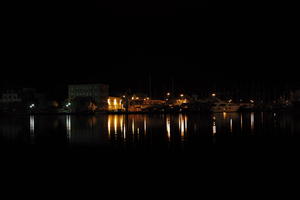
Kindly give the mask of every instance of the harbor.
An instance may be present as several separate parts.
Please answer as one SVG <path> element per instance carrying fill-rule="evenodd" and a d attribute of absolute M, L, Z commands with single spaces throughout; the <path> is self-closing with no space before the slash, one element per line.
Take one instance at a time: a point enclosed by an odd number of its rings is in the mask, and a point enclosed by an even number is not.
<path fill-rule="evenodd" d="M 69 85 L 67 91 L 64 91 L 66 98 L 53 98 L 48 96 L 44 93 L 40 93 L 34 88 L 3 89 L 0 94 L 0 114 L 5 115 L 27 114 L 31 115 L 64 114 L 84 115 L 101 114 L 113 114 L 174 113 L 220 113 L 243 112 L 277 112 L 281 111 L 288 112 L 296 112 L 299 110 L 298 105 L 300 101 L 300 90 L 286 90 L 271 98 L 261 98 L 254 95 L 250 96 L 236 93 L 218 92 L 212 92 L 209 90 L 200 94 L 189 92 L 184 93 L 172 92 L 167 92 L 163 94 L 152 96 L 151 93 L 117 92 L 109 90 L 109 85 L 101 84 L 81 84 L 77 85 Z M 110 96 L 117 93 L 120 95 Z"/>

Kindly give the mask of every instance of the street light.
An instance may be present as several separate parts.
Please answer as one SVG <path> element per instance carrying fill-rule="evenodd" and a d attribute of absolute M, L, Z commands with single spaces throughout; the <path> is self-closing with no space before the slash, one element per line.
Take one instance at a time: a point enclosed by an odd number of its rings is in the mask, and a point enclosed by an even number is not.
<path fill-rule="evenodd" d="M 35 104 L 32 104 L 28 107 L 31 109 L 33 109 L 35 106 Z"/>
<path fill-rule="evenodd" d="M 70 109 L 71 103 L 69 101 L 66 105 L 66 106 L 68 109 L 69 114 L 71 111 L 71 107 Z"/>

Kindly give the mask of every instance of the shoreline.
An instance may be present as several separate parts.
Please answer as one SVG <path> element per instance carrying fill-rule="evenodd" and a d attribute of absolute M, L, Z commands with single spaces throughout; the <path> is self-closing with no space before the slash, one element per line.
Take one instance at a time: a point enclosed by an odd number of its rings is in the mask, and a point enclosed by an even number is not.
<path fill-rule="evenodd" d="M 214 112 L 194 111 L 177 111 L 169 112 L 163 111 L 159 111 L 157 112 L 104 112 L 84 113 L 76 112 L 71 113 L 51 112 L 44 112 L 24 113 L 0 113 L 0 116 L 24 116 L 37 115 L 35 116 L 41 115 L 39 116 L 46 115 L 50 116 L 53 115 L 65 115 L 84 116 L 103 115 L 130 115 L 139 114 L 143 115 L 162 114 L 213 114 L 224 113 L 222 112 Z M 225 112 L 228 113 L 247 113 L 256 112 L 254 113 L 261 112 L 267 112 L 265 113 L 274 112 L 293 113 L 300 114 L 300 110 L 295 110 L 288 109 L 284 110 L 245 110 L 234 112 Z"/>

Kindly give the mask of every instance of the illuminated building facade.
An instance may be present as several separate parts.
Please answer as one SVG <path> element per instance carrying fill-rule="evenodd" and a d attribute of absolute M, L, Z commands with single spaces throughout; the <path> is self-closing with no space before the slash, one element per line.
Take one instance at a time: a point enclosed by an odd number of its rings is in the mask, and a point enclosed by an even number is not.
<path fill-rule="evenodd" d="M 124 111 L 125 107 L 124 109 L 123 103 L 124 103 L 122 98 L 116 97 L 108 97 L 107 102 L 108 108 L 107 106 L 108 111 L 115 112 L 120 111 Z"/>

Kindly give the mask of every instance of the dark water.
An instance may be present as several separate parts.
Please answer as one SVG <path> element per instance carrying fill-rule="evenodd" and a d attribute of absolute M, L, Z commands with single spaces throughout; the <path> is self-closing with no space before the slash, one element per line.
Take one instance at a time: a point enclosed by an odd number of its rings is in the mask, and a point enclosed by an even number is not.
<path fill-rule="evenodd" d="M 135 179 L 135 184 L 145 188 L 142 183 L 150 184 L 149 180 L 153 180 L 157 184 L 162 184 L 160 188 L 166 187 L 162 179 L 168 180 L 169 184 L 178 183 L 175 188 L 186 181 L 180 183 L 176 182 L 180 178 L 192 178 L 196 183 L 208 175 L 208 180 L 213 182 L 207 186 L 215 188 L 215 185 L 228 185 L 227 180 L 232 180 L 232 174 L 237 174 L 237 178 L 246 174 L 251 177 L 259 172 L 270 173 L 272 177 L 277 177 L 279 172 L 286 174 L 293 168 L 298 171 L 298 153 L 300 149 L 300 118 L 296 115 L 285 113 L 222 113 L 213 115 L 188 114 L 164 115 L 110 115 L 88 116 L 38 116 L 0 117 L 0 172 L 7 175 L 10 181 L 12 175 L 25 181 L 24 185 L 28 185 L 27 180 L 31 180 L 33 174 L 42 179 L 35 183 L 47 180 L 45 176 L 56 183 L 60 182 L 61 178 L 67 178 L 72 183 L 82 179 L 90 178 L 102 182 L 111 187 L 117 183 L 123 187 L 127 185 L 130 180 Z M 225 175 L 226 182 L 221 183 L 214 181 Z M 80 188 L 87 183 L 95 183 L 88 180 L 77 184 Z M 271 173 L 275 168 L 277 172 Z"/>
<path fill-rule="evenodd" d="M 83 150 L 88 148 L 99 149 L 104 151 L 125 152 L 145 151 L 146 152 L 159 151 L 170 152 L 194 152 L 217 147 L 226 149 L 236 147 L 246 147 L 251 148 L 271 146 L 296 146 L 299 144 L 300 126 L 300 118 L 292 114 L 286 113 L 222 113 L 207 115 L 192 114 L 158 115 L 114 115 L 80 116 L 63 115 L 55 116 L 19 116 L 1 117 L 0 124 L 0 143 L 2 147 L 37 147 L 53 149 L 63 148 L 68 149 L 79 149 Z"/>

